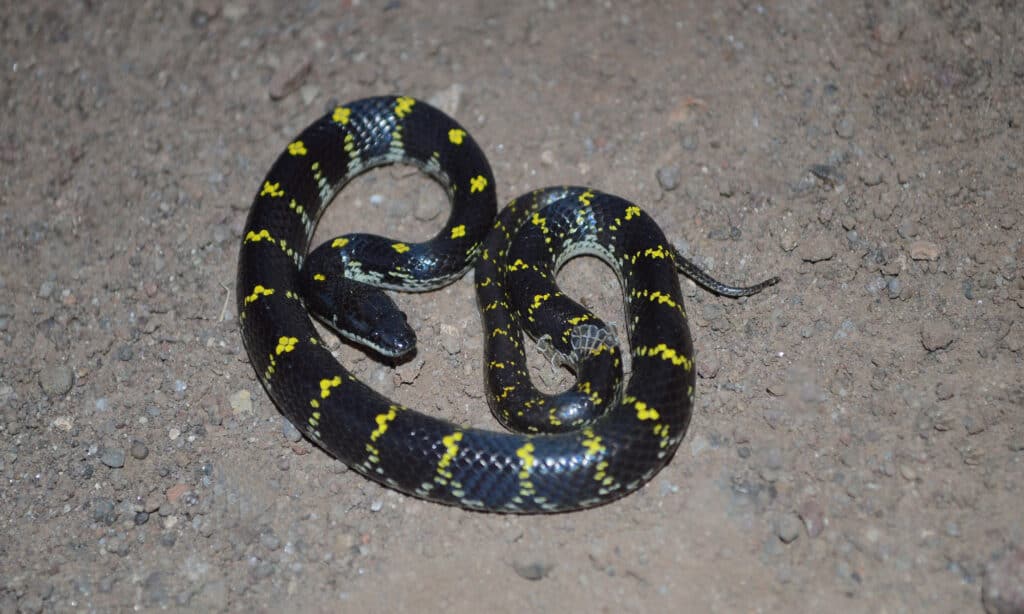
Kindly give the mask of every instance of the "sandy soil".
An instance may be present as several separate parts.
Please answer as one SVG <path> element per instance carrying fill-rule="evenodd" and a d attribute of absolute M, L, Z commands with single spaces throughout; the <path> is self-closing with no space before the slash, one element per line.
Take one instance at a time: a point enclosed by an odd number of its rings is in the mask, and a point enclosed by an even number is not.
<path fill-rule="evenodd" d="M 0 156 L 0 611 L 497 611 L 924 612 L 1019 611 L 1024 607 L 1024 416 L 1024 232 L 1021 125 L 1024 120 L 1024 16 L 1015 2 L 726 2 L 452 2 L 201 2 L 6 2 L 0 18 L 3 117 Z M 242 349 L 233 302 L 239 230 L 262 176 L 291 137 L 336 102 L 393 91 L 436 101 L 469 127 L 491 159 L 502 201 L 543 184 L 583 183 L 639 201 L 685 251 L 724 280 L 745 284 L 778 273 L 783 283 L 747 301 L 721 299 L 687 286 L 700 372 L 698 405 L 690 432 L 672 463 L 639 493 L 600 509 L 551 517 L 513 517 L 465 512 L 411 499 L 368 482 L 299 437 L 266 398 Z M 471 282 L 422 296 L 398 296 L 421 335 L 418 359 L 393 371 L 342 345 L 340 356 L 374 386 L 407 404 L 464 423 L 493 426 L 481 392 L 481 333 Z M 404 239 L 424 238 L 441 225 L 446 206 L 440 189 L 403 168 L 364 176 L 338 199 L 322 230 L 385 230 Z M 622 314 L 615 276 L 599 262 L 568 265 L 560 281 L 611 321 Z M 537 368 L 549 387 L 567 381 Z"/>

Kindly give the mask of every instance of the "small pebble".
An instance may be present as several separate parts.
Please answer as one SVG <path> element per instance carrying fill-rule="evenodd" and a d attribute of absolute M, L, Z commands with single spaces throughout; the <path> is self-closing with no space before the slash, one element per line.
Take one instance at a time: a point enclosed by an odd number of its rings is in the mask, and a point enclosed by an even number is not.
<path fill-rule="evenodd" d="M 925 323 L 922 327 L 920 335 L 922 344 L 927 351 L 932 352 L 947 348 L 955 341 L 955 332 L 950 324 L 946 321 L 930 321 Z"/>
<path fill-rule="evenodd" d="M 975 418 L 974 416 L 967 415 L 962 418 L 962 423 L 968 435 L 976 435 L 985 431 L 986 428 L 984 419 Z"/>
<path fill-rule="evenodd" d="M 462 336 L 458 328 L 449 324 L 441 324 L 440 329 L 440 341 L 442 346 L 449 355 L 455 355 L 461 352 L 462 348 Z"/>
<path fill-rule="evenodd" d="M 918 234 L 918 227 L 915 220 L 908 218 L 902 221 L 897 228 L 897 231 L 900 236 L 905 239 L 910 239 Z"/>
<path fill-rule="evenodd" d="M 269 97 L 273 100 L 280 100 L 298 88 L 309 72 L 312 66 L 312 59 L 307 55 L 282 64 L 272 78 L 268 88 Z"/>
<path fill-rule="evenodd" d="M 912 241 L 909 247 L 909 252 L 912 259 L 918 261 L 934 261 L 938 259 L 940 252 L 939 246 L 933 242 L 921 240 Z"/>
<path fill-rule="evenodd" d="M 720 361 L 712 355 L 710 355 L 697 362 L 697 370 L 700 377 L 704 379 L 714 379 L 720 371 Z"/>
<path fill-rule="evenodd" d="M 313 84 L 304 84 L 299 89 L 300 98 L 303 104 L 308 106 L 316 100 L 320 93 L 320 88 Z"/>
<path fill-rule="evenodd" d="M 788 513 L 781 517 L 778 522 L 776 533 L 779 539 L 784 543 L 789 544 L 798 538 L 800 533 L 800 520 L 796 514 Z"/>
<path fill-rule="evenodd" d="M 834 128 L 836 133 L 840 138 L 849 139 L 854 136 L 855 126 L 853 119 L 847 116 L 844 116 L 835 123 Z"/>
<path fill-rule="evenodd" d="M 428 103 L 436 107 L 451 116 L 458 116 L 465 88 L 463 84 L 455 82 L 443 90 L 438 91 L 428 98 Z M 376 62 L 367 62 L 366 64 L 374 65 Z"/>
<path fill-rule="evenodd" d="M 112 500 L 103 498 L 93 500 L 93 521 L 100 522 L 110 525 L 116 520 L 115 506 Z"/>
<path fill-rule="evenodd" d="M 112 468 L 120 468 L 124 466 L 125 460 L 125 453 L 123 449 L 117 448 L 104 448 L 100 456 L 100 461 L 105 465 Z"/>
<path fill-rule="evenodd" d="M 902 284 L 898 277 L 890 277 L 887 282 L 888 295 L 890 299 L 894 299 L 899 298 L 902 290 Z"/>
<path fill-rule="evenodd" d="M 810 173 L 822 181 L 833 186 L 837 186 L 845 184 L 846 180 L 845 175 L 834 166 L 822 164 L 815 164 L 808 168 Z"/>
<path fill-rule="evenodd" d="M 261 546 L 271 551 L 275 551 L 279 549 L 281 545 L 281 540 L 274 534 L 272 530 L 268 530 L 261 532 L 259 539 Z"/>
<path fill-rule="evenodd" d="M 189 485 L 182 483 L 177 483 L 166 490 L 165 495 L 167 502 L 173 505 L 179 501 L 189 490 Z"/>
<path fill-rule="evenodd" d="M 517 562 L 513 562 L 513 568 L 520 577 L 527 580 L 536 581 L 540 580 L 547 576 L 553 567 L 553 565 L 535 561 L 531 562 Z"/>
<path fill-rule="evenodd" d="M 137 460 L 143 460 L 148 456 L 149 452 L 148 448 L 144 442 L 136 439 L 132 441 L 129 452 L 132 457 Z"/>
<path fill-rule="evenodd" d="M 44 392 L 49 396 L 54 397 L 62 396 L 69 392 L 73 385 L 74 381 L 74 375 L 72 369 L 66 365 L 56 365 L 42 369 L 39 374 L 39 383 Z"/>
<path fill-rule="evenodd" d="M 251 395 L 249 391 L 245 389 L 241 389 L 232 394 L 229 399 L 229 403 L 233 413 L 237 415 L 240 414 L 252 414 L 253 410 L 253 405 Z"/>
<path fill-rule="evenodd" d="M 851 319 L 846 319 L 841 323 L 839 327 L 833 335 L 833 339 L 838 340 L 845 339 L 851 336 L 857 330 L 856 325 Z"/>
<path fill-rule="evenodd" d="M 663 190 L 668 191 L 673 191 L 679 186 L 681 175 L 681 171 L 678 166 L 672 165 L 657 169 L 656 174 L 656 179 Z"/>
<path fill-rule="evenodd" d="M 888 287 L 888 282 L 884 276 L 876 276 L 867 282 L 865 288 L 869 294 L 875 295 Z"/>
<path fill-rule="evenodd" d="M 423 196 L 418 199 L 413 211 L 413 214 L 416 219 L 422 221 L 429 221 L 434 219 L 440 215 L 445 210 L 439 199 Z"/>
<path fill-rule="evenodd" d="M 282 417 L 281 420 L 281 430 L 282 434 L 287 441 L 294 443 L 301 441 L 302 435 L 300 431 L 286 418 Z"/>
<path fill-rule="evenodd" d="M 821 234 L 804 239 L 799 247 L 798 252 L 799 257 L 805 262 L 814 263 L 830 260 L 835 257 L 836 249 L 832 239 Z"/>
<path fill-rule="evenodd" d="M 40 286 L 38 293 L 39 297 L 44 299 L 48 298 L 52 295 L 55 290 L 56 286 L 55 282 L 51 281 L 44 281 Z"/>
<path fill-rule="evenodd" d="M 798 514 L 803 522 L 809 537 L 814 538 L 818 536 L 822 533 L 825 524 L 824 515 L 824 510 L 818 502 L 812 499 L 803 502 L 798 510 Z"/>
<path fill-rule="evenodd" d="M 865 186 L 871 187 L 879 185 L 885 180 L 881 172 L 877 170 L 869 168 L 860 174 L 860 179 Z"/>

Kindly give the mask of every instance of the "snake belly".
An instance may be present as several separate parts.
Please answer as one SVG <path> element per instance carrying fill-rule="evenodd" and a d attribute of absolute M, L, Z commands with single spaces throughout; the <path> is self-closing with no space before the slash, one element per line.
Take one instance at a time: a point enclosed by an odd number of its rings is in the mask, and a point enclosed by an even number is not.
<path fill-rule="evenodd" d="M 408 97 L 377 97 L 340 105 L 302 132 L 272 166 L 249 212 L 239 256 L 237 296 L 241 334 L 258 378 L 279 410 L 315 443 L 363 475 L 393 489 L 428 500 L 475 510 L 522 513 L 561 512 L 604 504 L 638 489 L 668 462 L 687 430 L 694 398 L 695 372 L 692 347 L 672 249 L 657 224 L 633 203 L 585 188 L 551 188 L 515 199 L 497 219 L 493 177 L 484 154 L 461 126 L 431 106 Z M 429 289 L 456 279 L 476 262 L 476 283 L 485 326 L 485 365 L 489 381 L 503 381 L 504 369 L 525 371 L 520 327 L 557 291 L 544 288 L 567 258 L 580 254 L 597 255 L 614 268 L 623 288 L 632 372 L 619 398 L 608 399 L 602 413 L 576 430 L 546 433 L 518 433 L 466 428 L 394 403 L 357 379 L 335 359 L 315 329 L 299 292 L 300 270 L 320 213 L 349 180 L 371 167 L 392 163 L 413 163 L 445 186 L 453 205 L 449 220 L 438 235 L 420 245 L 376 237 L 373 259 L 351 255 L 345 269 L 362 280 L 405 291 Z"/>

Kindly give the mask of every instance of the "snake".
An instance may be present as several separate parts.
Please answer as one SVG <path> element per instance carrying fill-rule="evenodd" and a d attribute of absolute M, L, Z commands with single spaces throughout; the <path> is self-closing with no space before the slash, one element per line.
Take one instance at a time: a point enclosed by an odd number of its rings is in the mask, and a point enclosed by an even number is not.
<path fill-rule="evenodd" d="M 408 96 L 378 96 L 333 106 L 289 143 L 270 168 L 248 212 L 239 253 L 236 289 L 241 337 L 258 380 L 281 413 L 311 441 L 359 473 L 387 487 L 418 498 L 473 510 L 510 513 L 566 512 L 605 504 L 639 489 L 669 462 L 688 429 L 695 397 L 694 351 L 678 276 L 681 272 L 708 290 L 727 296 L 750 296 L 779 281 L 776 277 L 746 288 L 721 284 L 681 255 L 650 216 L 633 202 L 586 187 L 567 186 L 538 189 L 512 200 L 498 213 L 494 176 L 481 148 L 458 122 L 427 103 Z M 397 403 L 361 381 L 336 359 L 313 320 L 386 361 L 398 363 L 415 352 L 416 334 L 386 292 L 434 290 L 461 278 L 472 268 L 483 325 L 484 370 L 488 402 L 504 431 L 466 427 Z M 340 235 L 309 251 L 320 215 L 349 181 L 372 168 L 391 164 L 412 165 L 442 185 L 452 206 L 446 224 L 431 240 L 415 243 L 364 233 Z M 625 318 L 622 328 L 629 347 L 629 378 L 624 378 L 618 327 L 603 321 L 558 289 L 556 274 L 566 261 L 579 255 L 595 255 L 613 268 L 623 291 Z M 575 371 L 576 381 L 568 390 L 544 394 L 529 381 L 526 334 L 552 361 Z"/>

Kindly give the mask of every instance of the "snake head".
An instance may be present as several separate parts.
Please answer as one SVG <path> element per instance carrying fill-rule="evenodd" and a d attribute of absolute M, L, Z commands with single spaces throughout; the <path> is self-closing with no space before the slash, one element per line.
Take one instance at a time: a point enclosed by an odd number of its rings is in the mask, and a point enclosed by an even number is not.
<path fill-rule="evenodd" d="M 341 315 L 345 330 L 342 334 L 348 338 L 390 358 L 399 358 L 413 351 L 416 345 L 416 335 L 408 323 L 407 317 L 383 291 L 374 289 L 373 294 L 377 295 L 374 300 L 362 302 L 359 307 L 347 310 Z"/>
<path fill-rule="evenodd" d="M 347 278 L 340 274 L 324 275 L 311 275 L 303 275 L 302 292 L 304 301 L 308 311 L 335 333 L 357 344 L 368 348 L 387 358 L 400 358 L 415 350 L 417 336 L 408 323 L 407 316 L 383 290 Z"/>

